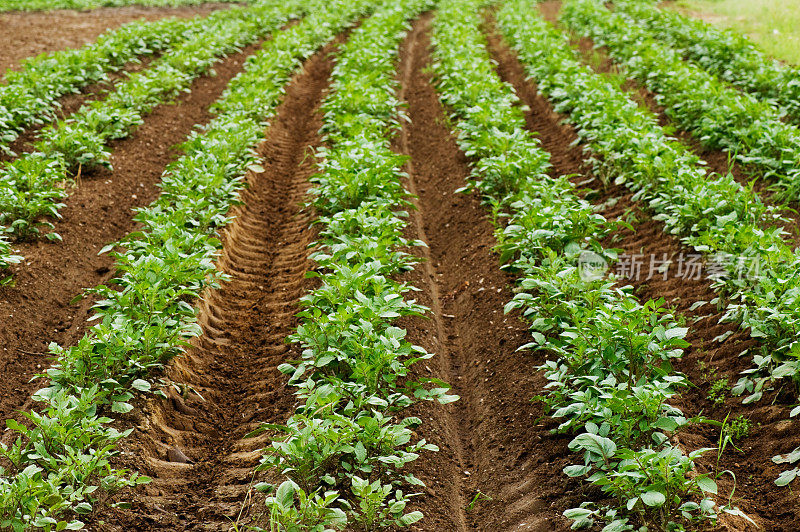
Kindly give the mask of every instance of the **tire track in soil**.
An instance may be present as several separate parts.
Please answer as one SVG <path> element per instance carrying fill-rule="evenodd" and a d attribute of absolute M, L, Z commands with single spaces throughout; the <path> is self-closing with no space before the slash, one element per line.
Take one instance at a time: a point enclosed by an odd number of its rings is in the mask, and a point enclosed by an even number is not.
<path fill-rule="evenodd" d="M 219 289 L 209 291 L 200 303 L 199 323 L 204 331 L 184 357 L 177 359 L 168 372 L 172 380 L 187 384 L 194 390 L 182 395 L 172 394 L 169 401 L 152 399 L 137 413 L 135 433 L 123 444 L 129 467 L 155 478 L 153 483 L 123 498 L 133 497 L 132 511 L 109 510 L 98 518 L 108 523 L 100 530 L 128 530 L 133 522 L 138 530 L 223 530 L 235 520 L 243 506 L 247 517 L 254 503 L 247 497 L 262 450 L 271 440 L 268 434 L 248 439 L 243 437 L 264 422 L 283 423 L 296 399 L 276 366 L 301 354 L 284 342 L 297 323 L 295 316 L 297 302 L 310 286 L 303 274 L 311 268 L 307 248 L 316 234 L 310 226 L 313 213 L 300 207 L 316 168 L 310 149 L 320 143 L 318 132 L 323 123 L 318 109 L 328 86 L 334 60 L 330 59 L 331 44 L 307 61 L 304 68 L 288 85 L 286 95 L 260 149 L 265 172 L 248 176 L 249 187 L 242 194 L 243 205 L 233 210 L 234 222 L 222 233 L 223 250 L 217 265 L 232 278 Z M 176 450 L 191 460 L 187 464 Z"/>
<path fill-rule="evenodd" d="M 127 139 L 111 143 L 113 172 L 103 168 L 84 174 L 80 184 L 66 200 L 55 230 L 63 237 L 63 242 L 33 241 L 14 245 L 27 261 L 10 269 L 14 276 L 14 285 L 0 287 L 0 372 L 4 377 L 0 382 L 0 417 L 7 418 L 20 409 L 28 409 L 33 403 L 29 396 L 42 385 L 41 381 L 28 382 L 32 376 L 48 367 L 47 346 L 52 340 L 66 347 L 75 343 L 85 334 L 94 301 L 91 297 L 72 305 L 72 300 L 86 288 L 105 283 L 113 276 L 114 260 L 107 254 L 98 257 L 98 251 L 106 244 L 120 239 L 139 227 L 133 219 L 132 209 L 148 205 L 159 195 L 158 185 L 165 167 L 181 153 L 172 146 L 184 141 L 197 124 L 203 124 L 212 118 L 207 108 L 220 97 L 230 80 L 242 70 L 245 59 L 259 48 L 261 44 L 253 44 L 219 62 L 214 66 L 215 75 L 199 77 L 192 85 L 190 92 L 179 97 L 175 104 L 158 106 Z"/>
<path fill-rule="evenodd" d="M 572 459 L 566 447 L 569 437 L 548 434 L 554 423 L 537 421 L 542 415 L 541 405 L 530 400 L 541 388 L 545 380 L 534 368 L 544 360 L 541 354 L 516 352 L 517 347 L 530 341 L 526 325 L 514 315 L 503 315 L 503 305 L 512 298 L 512 278 L 500 270 L 497 256 L 491 251 L 494 244 L 493 228 L 477 195 L 455 194 L 455 190 L 464 185 L 469 172 L 468 162 L 446 126 L 446 119 L 426 69 L 430 66 L 430 26 L 431 13 L 416 22 L 401 49 L 401 101 L 407 102 L 410 120 L 397 140 L 397 149 L 412 157 L 407 167 L 409 192 L 418 196 L 409 223 L 409 232 L 428 243 L 430 249 L 423 251 L 424 262 L 408 275 L 410 282 L 421 289 L 419 300 L 432 309 L 432 320 L 408 320 L 409 339 L 437 355 L 426 363 L 429 372 L 451 383 L 461 400 L 445 407 L 427 404 L 415 407 L 423 421 L 421 436 L 441 447 L 440 453 L 422 453 L 413 470 L 426 483 L 428 495 L 417 503 L 426 516 L 418 530 L 448 531 L 453 530 L 566 530 L 570 527 L 561 512 L 579 501 L 561 470 Z M 479 492 L 492 498 L 475 502 L 471 511 L 467 508 Z"/>
<path fill-rule="evenodd" d="M 592 190 L 586 198 L 596 205 L 609 205 L 602 213 L 609 220 L 624 218 L 631 212 L 635 214 L 634 231 L 622 230 L 603 242 L 603 246 L 621 249 L 628 255 L 640 254 L 645 257 L 640 278 L 627 279 L 641 300 L 664 298 L 679 314 L 685 316 L 690 330 L 687 339 L 692 345 L 674 366 L 698 386 L 685 392 L 673 403 L 690 416 L 703 412 L 706 416 L 721 420 L 730 412 L 731 419 L 742 414 L 753 422 L 752 435 L 737 444 L 744 452 L 727 452 L 720 462 L 720 470 L 729 469 L 737 474 L 736 504 L 768 530 L 789 532 L 796 529 L 796 516 L 800 514 L 800 504 L 790 491 L 775 487 L 773 482 L 781 470 L 771 462 L 772 455 L 792 451 L 800 441 L 800 428 L 787 419 L 791 397 L 768 393 L 757 405 L 741 405 L 741 398 L 728 398 L 723 405 L 716 405 L 706 397 L 712 382 L 700 367 L 701 362 L 718 371 L 714 379 L 727 377 L 731 385 L 738 381 L 739 373 L 752 365 L 752 357 L 738 355 L 745 349 L 757 349 L 759 344 L 735 324 L 719 324 L 722 313 L 710 304 L 691 311 L 689 306 L 698 301 L 709 301 L 717 296 L 706 279 L 682 279 L 675 275 L 677 266 L 673 265 L 667 280 L 658 273 L 649 279 L 650 257 L 677 259 L 697 253 L 663 231 L 663 224 L 652 219 L 625 187 L 616 185 L 603 186 L 599 179 L 581 186 Z M 544 149 L 550 152 L 554 175 L 582 173 L 575 181 L 583 181 L 590 172 L 581 145 L 571 145 L 577 138 L 576 133 L 538 92 L 534 81 L 528 81 L 520 62 L 495 31 L 493 19 L 486 26 L 490 52 L 498 63 L 497 70 L 503 80 L 511 84 L 522 103 L 531 109 L 525 113 L 528 129 L 537 133 Z M 716 446 L 720 430 L 704 423 L 678 435 L 681 445 L 688 450 Z M 709 452 L 700 462 L 701 467 L 713 471 L 716 454 Z M 749 530 L 742 521 L 725 518 L 728 530 Z M 735 486 L 725 477 L 719 481 L 721 495 L 726 495 Z M 723 343 L 714 342 L 714 338 L 729 331 L 734 333 Z"/>

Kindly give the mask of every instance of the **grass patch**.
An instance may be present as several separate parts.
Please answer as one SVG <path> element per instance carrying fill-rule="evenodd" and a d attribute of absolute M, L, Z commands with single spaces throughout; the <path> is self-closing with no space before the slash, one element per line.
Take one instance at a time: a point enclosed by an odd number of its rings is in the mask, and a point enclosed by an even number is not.
<path fill-rule="evenodd" d="M 731 28 L 747 35 L 763 50 L 771 56 L 796 65 L 800 65 L 800 0 L 681 0 L 666 4 L 723 28 Z"/>

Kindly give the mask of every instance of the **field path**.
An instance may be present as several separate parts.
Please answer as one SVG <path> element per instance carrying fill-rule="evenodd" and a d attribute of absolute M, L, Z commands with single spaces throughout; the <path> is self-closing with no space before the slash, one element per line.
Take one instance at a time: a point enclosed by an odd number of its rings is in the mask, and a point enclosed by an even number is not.
<path fill-rule="evenodd" d="M 422 530 L 568 530 L 568 522 L 560 515 L 563 505 L 571 502 L 561 468 L 568 464 L 567 437 L 548 434 L 553 423 L 539 421 L 542 406 L 531 401 L 544 381 L 534 368 L 544 360 L 538 354 L 516 350 L 530 340 L 526 325 L 515 315 L 503 315 L 503 305 L 512 298 L 512 278 L 503 272 L 492 249 L 495 244 L 494 231 L 478 195 L 454 192 L 465 185 L 469 172 L 468 161 L 455 143 L 427 69 L 430 62 L 430 15 L 416 23 L 401 52 L 402 87 L 399 97 L 407 103 L 410 120 L 399 137 L 400 150 L 411 156 L 407 188 L 419 197 L 411 224 L 418 238 L 424 238 L 430 247 L 414 274 L 414 285 L 422 289 L 419 300 L 433 309 L 433 318 L 409 325 L 409 338 L 437 355 L 428 362 L 434 374 L 449 382 L 462 400 L 445 407 L 422 406 L 422 435 L 442 448 L 440 453 L 423 454 L 416 467 L 418 476 L 425 480 L 432 496 L 424 499 L 421 507 L 426 516 Z"/>

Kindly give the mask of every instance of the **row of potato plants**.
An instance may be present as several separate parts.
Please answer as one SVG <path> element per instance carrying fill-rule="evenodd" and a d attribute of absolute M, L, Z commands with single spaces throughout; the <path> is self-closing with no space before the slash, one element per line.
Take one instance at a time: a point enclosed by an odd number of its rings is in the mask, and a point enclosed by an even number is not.
<path fill-rule="evenodd" d="M 784 242 L 784 230 L 774 227 L 775 211 L 764 205 L 751 188 L 738 185 L 731 175 L 707 175 L 698 158 L 683 145 L 667 136 L 652 113 L 638 106 L 614 83 L 595 73 L 578 59 L 578 53 L 570 47 L 567 36 L 556 30 L 530 10 L 510 10 L 504 10 L 500 20 L 502 31 L 517 53 L 528 74 L 554 105 L 576 128 L 580 137 L 592 154 L 591 160 L 598 175 L 612 177 L 635 192 L 634 199 L 644 201 L 664 225 L 667 233 L 681 237 L 682 242 L 723 266 L 728 273 L 715 276 L 712 286 L 721 295 L 712 302 L 725 309 L 722 320 L 739 323 L 760 345 L 753 350 L 754 367 L 745 371 L 732 390 L 735 395 L 746 395 L 744 403 L 756 402 L 780 379 L 786 380 L 797 396 L 800 385 L 800 280 L 796 274 L 800 266 L 800 251 L 794 250 Z M 783 485 L 800 475 L 800 467 L 783 473 L 776 483 Z M 798 462 L 800 450 L 789 455 L 774 457 L 775 461 Z M 800 415 L 800 408 L 793 408 L 790 416 Z"/>
<path fill-rule="evenodd" d="M 197 5 L 204 3 L 208 0 L 0 0 L 0 12 L 11 11 L 41 11 L 59 9 L 66 9 L 89 10 L 104 7 L 119 7 L 137 5 L 151 7 L 173 7 Z M 220 2 L 236 2 L 239 0 L 214 0 Z"/>
<path fill-rule="evenodd" d="M 414 435 L 422 420 L 404 416 L 404 411 L 419 400 L 436 401 L 445 404 L 458 398 L 447 394 L 449 386 L 440 380 L 412 375 L 412 365 L 433 356 L 407 340 L 407 331 L 394 324 L 398 319 L 425 316 L 429 310 L 408 297 L 417 289 L 395 277 L 412 269 L 420 260 L 410 252 L 425 243 L 403 236 L 411 206 L 409 193 L 403 187 L 405 157 L 391 150 L 390 143 L 406 118 L 397 99 L 396 68 L 400 43 L 410 27 L 408 21 L 430 7 L 431 0 L 399 0 L 383 6 L 354 32 L 338 54 L 330 94 L 323 103 L 325 147 L 317 150 L 319 173 L 312 178 L 309 204 L 319 215 L 320 233 L 312 254 L 318 286 L 301 299 L 300 323 L 290 340 L 302 347 L 302 359 L 281 365 L 279 369 L 289 375 L 300 405 L 285 425 L 266 425 L 261 430 L 285 432 L 266 449 L 260 468 L 284 479 L 267 501 L 273 531 L 373 530 L 411 525 L 424 517 L 421 512 L 407 510 L 413 495 L 403 488 L 425 486 L 406 467 L 423 451 L 437 451 L 437 447 Z"/>
<path fill-rule="evenodd" d="M 54 119 L 59 106 L 57 99 L 66 94 L 75 93 L 91 83 L 107 80 L 109 73 L 118 71 L 129 62 L 153 55 L 170 48 L 192 36 L 204 26 L 200 16 L 192 20 L 172 18 L 149 22 L 133 22 L 101 35 L 96 41 L 77 49 L 67 49 L 41 55 L 22 61 L 19 70 L 7 70 L 4 84 L 0 86 L 0 150 L 11 156 L 16 155 L 8 148 L 24 129 L 33 125 L 40 125 Z"/>
<path fill-rule="evenodd" d="M 604 46 L 614 61 L 625 67 L 625 74 L 645 85 L 653 93 L 658 104 L 664 107 L 665 114 L 678 125 L 691 133 L 705 146 L 712 149 L 724 149 L 756 177 L 774 180 L 777 199 L 795 202 L 800 198 L 800 132 L 796 126 L 782 122 L 780 113 L 767 102 L 761 101 L 752 95 L 735 89 L 695 64 L 684 61 L 680 53 L 667 45 L 660 43 L 623 12 L 613 12 L 607 9 L 601 0 L 570 0 L 565 2 L 560 17 L 561 22 L 569 29 L 581 35 L 592 38 L 597 46 Z"/>
<path fill-rule="evenodd" d="M 143 123 L 143 116 L 187 90 L 195 78 L 209 71 L 220 58 L 268 34 L 303 10 L 297 2 L 294 9 L 286 10 L 280 0 L 267 0 L 251 8 L 219 11 L 199 21 L 200 26 L 194 35 L 167 52 L 147 69 L 129 76 L 103 99 L 88 103 L 71 116 L 41 130 L 39 141 L 35 143 L 34 150 L 0 166 L 0 224 L 7 225 L 7 230 L 19 239 L 31 238 L 45 233 L 46 237 L 55 240 L 60 238 L 56 233 L 42 231 L 54 228 L 50 219 L 57 217 L 67 190 L 66 184 L 86 169 L 99 165 L 111 167 L 109 142 L 127 137 L 133 128 Z"/>
<path fill-rule="evenodd" d="M 615 10 L 626 14 L 655 38 L 674 48 L 682 55 L 724 80 L 763 99 L 775 102 L 786 114 L 793 123 L 800 124 L 800 69 L 768 57 L 747 38 L 732 30 L 719 29 L 702 20 L 692 18 L 670 10 L 662 10 L 643 0 L 616 0 L 613 5 Z"/>
<path fill-rule="evenodd" d="M 433 26 L 434 69 L 443 104 L 450 109 L 460 148 L 473 159 L 470 188 L 478 189 L 491 209 L 497 229 L 498 249 L 506 268 L 520 276 L 516 296 L 506 307 L 507 312 L 519 309 L 531 325 L 533 341 L 522 348 L 540 349 L 556 356 L 540 367 L 549 381 L 544 399 L 548 413 L 561 422 L 557 430 L 577 433 L 568 448 L 583 455 L 582 463 L 564 468 L 570 477 L 585 477 L 614 501 L 601 504 L 589 501 L 564 512 L 579 528 L 597 520 L 606 523 L 605 531 L 630 530 L 643 526 L 658 530 L 683 529 L 688 522 L 716 522 L 717 506 L 704 492 L 717 493 L 716 481 L 706 475 L 696 475 L 694 461 L 707 450 L 701 449 L 686 455 L 669 438 L 688 424 L 686 417 L 668 401 L 690 383 L 672 368 L 671 360 L 682 356 L 687 330 L 665 307 L 662 300 L 639 303 L 629 286 L 623 287 L 613 278 L 591 275 L 580 265 L 589 255 L 613 262 L 616 250 L 603 249 L 599 240 L 616 228 L 584 201 L 568 176 L 551 177 L 549 156 L 535 136 L 526 130 L 524 116 L 512 87 L 500 80 L 486 47 L 486 39 L 479 29 L 481 0 L 444 0 Z M 504 9 L 510 13 L 530 9 L 530 3 L 509 1 Z"/>
<path fill-rule="evenodd" d="M 111 461 L 118 441 L 132 432 L 112 429 L 110 415 L 129 412 L 136 391 L 163 394 L 147 377 L 185 349 L 189 339 L 201 334 L 192 302 L 204 289 L 218 286 L 225 279 L 213 264 L 221 244 L 215 233 L 231 221 L 227 213 L 244 184 L 243 177 L 248 168 L 258 171 L 256 147 L 282 98 L 286 84 L 305 59 L 364 13 L 364 2 L 354 3 L 349 0 L 321 0 L 303 4 L 313 12 L 302 22 L 276 34 L 246 64 L 212 108 L 217 117 L 196 131 L 182 147 L 186 154 L 168 167 L 162 178 L 162 194 L 151 206 L 139 210 L 135 218 L 144 228 L 109 248 L 123 248 L 115 254 L 118 275 L 107 285 L 89 291 L 102 296 L 94 308 L 96 324 L 76 345 L 66 348 L 50 344 L 56 363 L 42 376 L 50 382 L 33 397 L 42 408 L 26 414 L 25 425 L 9 420 L 7 426 L 18 433 L 14 443 L 0 446 L 0 456 L 9 466 L 0 470 L 0 528 L 57 530 L 82 528 L 83 523 L 71 515 L 90 513 L 97 491 L 111 492 L 149 479 L 113 467 Z M 298 9 L 297 3 L 285 2 L 286 14 Z"/>
<path fill-rule="evenodd" d="M 65 94 L 77 92 L 90 83 L 107 79 L 108 73 L 117 71 L 127 63 L 141 57 L 150 56 L 167 49 L 188 38 L 200 25 L 199 20 L 166 19 L 152 22 L 133 22 L 100 36 L 96 41 L 79 49 L 58 51 L 23 61 L 19 70 L 8 70 L 4 84 L 0 86 L 0 150 L 11 156 L 16 155 L 8 148 L 25 128 L 35 124 L 42 124 L 53 119 L 57 108 L 57 99 Z M 23 258 L 13 252 L 11 242 L 3 229 L 0 233 L 0 283 L 4 282 L 1 273 L 12 264 L 20 263 Z"/>

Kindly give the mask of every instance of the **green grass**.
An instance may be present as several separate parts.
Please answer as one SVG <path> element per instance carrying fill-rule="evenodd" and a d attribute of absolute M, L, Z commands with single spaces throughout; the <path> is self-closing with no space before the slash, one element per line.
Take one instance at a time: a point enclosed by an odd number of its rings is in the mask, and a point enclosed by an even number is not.
<path fill-rule="evenodd" d="M 680 0 L 676 3 L 669 2 L 668 4 L 721 27 L 735 29 L 747 35 L 763 50 L 771 56 L 800 66 L 800 0 Z"/>

